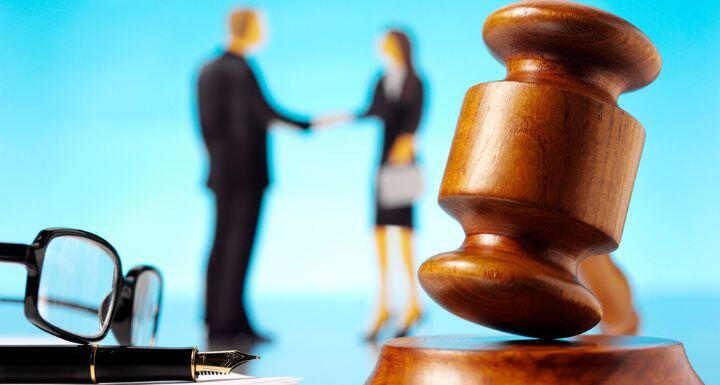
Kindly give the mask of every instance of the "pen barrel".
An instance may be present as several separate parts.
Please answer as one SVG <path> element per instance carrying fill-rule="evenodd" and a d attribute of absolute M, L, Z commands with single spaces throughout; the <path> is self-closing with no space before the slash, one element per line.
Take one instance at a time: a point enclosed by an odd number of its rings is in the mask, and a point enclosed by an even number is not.
<path fill-rule="evenodd" d="M 101 347 L 88 345 L 60 346 L 0 346 L 0 383 L 90 383 L 168 381 L 195 381 L 193 361 L 196 350 L 192 348 L 154 348 L 132 347 Z"/>
<path fill-rule="evenodd" d="M 195 377 L 193 365 L 194 348 L 154 348 L 132 347 L 96 347 L 94 362 L 95 382 L 184 381 L 193 381 Z"/>
<path fill-rule="evenodd" d="M 76 346 L 0 346 L 0 383 L 92 383 L 89 366 L 92 356 L 92 347 L 87 345 L 80 345 Z"/>

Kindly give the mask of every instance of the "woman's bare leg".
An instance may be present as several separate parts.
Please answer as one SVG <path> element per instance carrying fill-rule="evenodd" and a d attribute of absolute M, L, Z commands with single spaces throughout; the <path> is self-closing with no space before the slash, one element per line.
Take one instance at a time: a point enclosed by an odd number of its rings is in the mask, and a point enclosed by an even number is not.
<path fill-rule="evenodd" d="M 412 229 L 402 227 L 400 230 L 401 246 L 402 257 L 408 280 L 410 294 L 409 301 L 400 331 L 398 334 L 402 336 L 406 334 L 413 325 L 418 321 L 421 316 L 421 311 L 418 294 L 418 287 L 413 252 L 413 233 Z"/>
<path fill-rule="evenodd" d="M 379 226 L 375 228 L 375 235 L 378 259 L 379 273 L 379 294 L 376 315 L 371 327 L 366 337 L 368 339 L 375 339 L 377 335 L 389 318 L 388 303 L 388 256 L 387 233 L 387 226 Z"/>

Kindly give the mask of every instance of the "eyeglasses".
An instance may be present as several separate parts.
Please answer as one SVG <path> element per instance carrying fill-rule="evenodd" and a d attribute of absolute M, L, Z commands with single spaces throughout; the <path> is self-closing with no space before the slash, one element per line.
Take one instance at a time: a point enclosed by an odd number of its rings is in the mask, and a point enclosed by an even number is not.
<path fill-rule="evenodd" d="M 99 236 L 80 230 L 62 228 L 42 230 L 31 245 L 0 243 L 0 261 L 23 264 L 28 271 L 25 299 L 1 298 L 2 302 L 23 302 L 26 318 L 37 327 L 53 335 L 72 342 L 85 344 L 102 340 L 111 329 L 119 344 L 123 345 L 146 346 L 154 345 L 158 324 L 162 295 L 162 279 L 158 270 L 150 266 L 140 266 L 132 269 L 123 278 L 120 259 L 114 248 Z"/>

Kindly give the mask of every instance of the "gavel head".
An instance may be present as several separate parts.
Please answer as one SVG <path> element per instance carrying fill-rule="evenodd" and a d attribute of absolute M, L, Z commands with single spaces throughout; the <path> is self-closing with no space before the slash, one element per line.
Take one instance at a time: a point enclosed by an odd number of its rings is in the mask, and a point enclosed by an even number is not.
<path fill-rule="evenodd" d="M 541 338 L 567 337 L 585 332 L 600 321 L 602 314 L 598 299 L 576 279 L 577 264 L 585 257 L 615 250 L 620 241 L 644 139 L 644 130 L 638 122 L 615 104 L 619 94 L 645 86 L 657 78 L 661 65 L 659 54 L 647 37 L 628 22 L 598 9 L 562 1 L 530 1 L 513 4 L 494 12 L 484 24 L 483 38 L 496 58 L 508 67 L 506 80 L 475 85 L 467 90 L 438 198 L 441 207 L 462 224 L 467 238 L 458 250 L 434 256 L 421 266 L 419 276 L 422 286 L 437 303 L 460 317 L 498 330 Z"/>

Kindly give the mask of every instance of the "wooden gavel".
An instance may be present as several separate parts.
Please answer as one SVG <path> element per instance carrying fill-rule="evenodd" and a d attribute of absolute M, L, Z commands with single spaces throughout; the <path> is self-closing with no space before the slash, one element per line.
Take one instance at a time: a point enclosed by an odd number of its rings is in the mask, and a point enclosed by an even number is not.
<path fill-rule="evenodd" d="M 658 76 L 662 64 L 658 52 L 646 36 L 627 21 L 598 9 L 560 1 L 530 1 L 510 5 L 490 15 L 484 26 L 483 37 L 493 55 L 508 67 L 506 80 L 473 85 L 466 94 L 439 194 L 440 206 L 462 224 L 467 238 L 458 250 L 437 255 L 420 266 L 420 283 L 433 299 L 456 315 L 482 325 L 517 334 L 545 338 L 565 337 L 582 333 L 598 323 L 602 315 L 598 299 L 576 279 L 577 265 L 587 256 L 609 252 L 618 248 L 644 140 L 644 130 L 638 121 L 616 105 L 619 94 L 646 86 Z"/>

